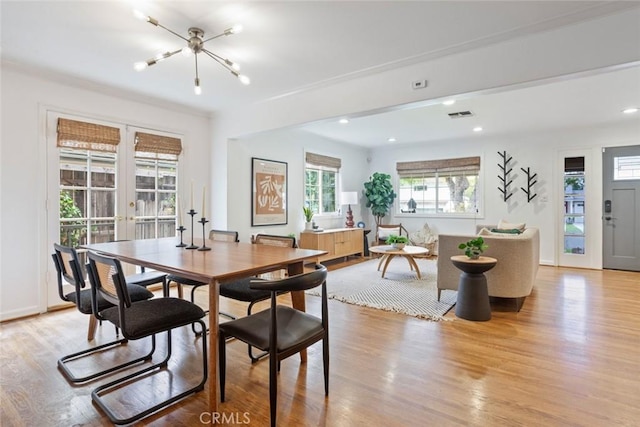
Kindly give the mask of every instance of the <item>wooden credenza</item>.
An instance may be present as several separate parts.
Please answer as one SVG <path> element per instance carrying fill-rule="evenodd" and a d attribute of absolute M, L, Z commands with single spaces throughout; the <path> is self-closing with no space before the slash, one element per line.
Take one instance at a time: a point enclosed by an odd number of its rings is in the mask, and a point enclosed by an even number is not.
<path fill-rule="evenodd" d="M 327 251 L 327 254 L 318 257 L 317 262 L 321 262 L 346 256 L 359 254 L 364 257 L 364 238 L 363 229 L 359 228 L 341 228 L 339 229 L 328 229 L 320 232 L 304 231 L 300 234 L 299 247 L 305 249 L 314 249 Z"/>

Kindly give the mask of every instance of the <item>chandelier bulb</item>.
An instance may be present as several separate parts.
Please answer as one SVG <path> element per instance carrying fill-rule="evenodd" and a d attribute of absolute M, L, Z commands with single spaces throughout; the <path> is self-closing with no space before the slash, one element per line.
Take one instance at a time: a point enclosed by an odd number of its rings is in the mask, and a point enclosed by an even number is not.
<path fill-rule="evenodd" d="M 245 75 L 238 75 L 238 77 L 241 83 L 243 83 L 245 85 L 249 85 L 250 83 L 250 78 Z"/>
<path fill-rule="evenodd" d="M 223 35 L 227 36 L 233 34 L 237 34 L 243 31 L 243 26 L 239 24 L 237 24 L 232 27 L 225 30 L 223 34 Z"/>
<path fill-rule="evenodd" d="M 147 21 L 149 17 L 142 12 L 136 9 L 134 9 L 133 12 L 134 17 L 142 21 Z"/>
<path fill-rule="evenodd" d="M 191 48 L 187 46 L 182 49 L 181 52 L 184 57 L 190 57 L 193 52 Z"/>
<path fill-rule="evenodd" d="M 202 92 L 202 90 L 200 84 L 199 78 L 196 77 L 195 80 L 194 92 L 196 95 L 200 95 Z"/>
<path fill-rule="evenodd" d="M 139 61 L 141 62 L 136 62 L 134 65 L 134 69 L 137 71 L 142 71 L 148 67 L 148 65 L 146 61 Z"/>

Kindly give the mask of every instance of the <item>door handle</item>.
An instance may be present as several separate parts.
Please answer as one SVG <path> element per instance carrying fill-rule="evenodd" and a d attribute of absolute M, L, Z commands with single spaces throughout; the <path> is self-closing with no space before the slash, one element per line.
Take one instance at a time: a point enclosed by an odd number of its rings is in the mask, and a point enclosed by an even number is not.
<path fill-rule="evenodd" d="M 614 217 L 607 216 L 606 215 L 605 220 L 608 220 L 606 221 L 617 219 Z"/>
<path fill-rule="evenodd" d="M 120 221 L 124 219 L 124 217 L 119 215 L 118 215 L 113 218 L 117 221 Z"/>

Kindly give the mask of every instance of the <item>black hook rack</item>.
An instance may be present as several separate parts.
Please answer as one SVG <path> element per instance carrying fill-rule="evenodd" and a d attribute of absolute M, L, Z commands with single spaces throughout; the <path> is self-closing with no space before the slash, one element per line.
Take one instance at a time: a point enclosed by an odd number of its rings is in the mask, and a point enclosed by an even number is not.
<path fill-rule="evenodd" d="M 520 187 L 523 192 L 527 194 L 527 201 L 530 202 L 538 195 L 536 193 L 532 194 L 533 190 L 533 186 L 535 185 L 537 181 L 536 177 L 538 173 L 533 173 L 535 174 L 531 175 L 530 169 L 528 166 L 527 169 L 521 168 L 521 169 L 527 176 L 527 189 Z"/>
<path fill-rule="evenodd" d="M 497 189 L 502 193 L 504 202 L 505 202 L 514 194 L 509 191 L 509 186 L 513 180 L 508 178 L 512 170 L 513 169 L 507 165 L 512 161 L 512 157 L 507 158 L 507 154 L 505 150 L 504 152 L 498 152 L 498 154 L 502 159 L 502 165 L 498 163 L 498 167 L 502 170 L 502 176 L 498 174 L 498 178 L 502 181 L 502 186 Z"/>

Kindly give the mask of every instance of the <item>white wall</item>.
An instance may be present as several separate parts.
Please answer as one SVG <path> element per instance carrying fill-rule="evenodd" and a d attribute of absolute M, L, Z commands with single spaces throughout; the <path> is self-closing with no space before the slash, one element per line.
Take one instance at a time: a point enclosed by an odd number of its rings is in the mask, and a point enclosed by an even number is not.
<path fill-rule="evenodd" d="M 3 64 L 1 87 L 1 152 L 2 164 L 0 175 L 0 321 L 43 311 L 46 307 L 46 286 L 56 286 L 55 282 L 47 283 L 47 270 L 53 268 L 50 256 L 52 249 L 47 244 L 48 235 L 57 231 L 47 229 L 47 206 L 56 202 L 46 201 L 46 187 L 49 179 L 58 179 L 57 170 L 47 170 L 45 131 L 45 114 L 49 109 L 96 119 L 183 134 L 184 151 L 180 161 L 180 179 L 187 182 L 193 179 L 199 187 L 210 181 L 210 119 L 200 112 L 155 107 L 146 103 L 136 102 L 73 87 L 29 75 Z M 56 209 L 51 209 L 49 215 L 57 215 Z M 181 196 L 187 197 L 188 190 Z"/>
<path fill-rule="evenodd" d="M 295 130 L 283 130 L 260 134 L 249 137 L 231 141 L 228 146 L 228 186 L 227 201 L 228 229 L 239 231 L 240 241 L 249 242 L 251 235 L 261 233 L 286 235 L 293 232 L 298 238 L 300 231 L 304 229 L 304 220 L 302 209 L 304 202 L 304 151 L 336 157 L 343 161 L 340 175 L 342 191 L 360 191 L 368 176 L 367 149 L 339 143 L 311 134 Z M 287 162 L 288 166 L 288 224 L 284 225 L 251 227 L 251 157 Z M 322 228 L 335 228 L 344 227 L 345 213 L 338 216 L 320 218 L 314 216 L 314 220 Z M 352 207 L 355 222 L 361 220 L 366 211 L 362 204 Z"/>
<path fill-rule="evenodd" d="M 587 196 L 594 202 L 587 204 L 586 216 L 599 221 L 594 222 L 600 226 L 600 230 L 591 230 L 589 268 L 601 268 L 602 254 L 601 235 L 601 207 L 602 167 L 600 153 L 602 147 L 640 144 L 640 121 L 630 119 L 627 124 L 618 126 L 577 129 L 548 133 L 511 135 L 498 137 L 480 136 L 462 140 L 449 140 L 436 143 L 384 147 L 372 151 L 371 172 L 382 172 L 390 174 L 395 178 L 396 161 L 424 160 L 473 156 L 481 156 L 483 203 L 483 215 L 476 218 L 454 219 L 438 217 L 417 217 L 411 214 L 394 215 L 384 220 L 388 223 L 402 222 L 410 231 L 419 229 L 426 221 L 436 233 L 457 234 L 474 233 L 476 224 L 495 224 L 502 219 L 511 222 L 525 222 L 531 226 L 541 228 L 541 263 L 556 265 L 558 253 L 558 242 L 556 238 L 563 209 L 563 201 L 561 192 L 563 164 L 559 164 L 558 153 L 569 149 L 583 152 L 593 157 L 593 175 L 588 177 Z M 501 161 L 497 152 L 507 151 L 512 158 L 513 196 L 505 203 L 499 190 L 498 165 Z M 525 186 L 526 178 L 521 167 L 538 174 L 538 182 L 535 187 L 538 196 L 529 203 L 524 193 L 518 188 Z"/>

